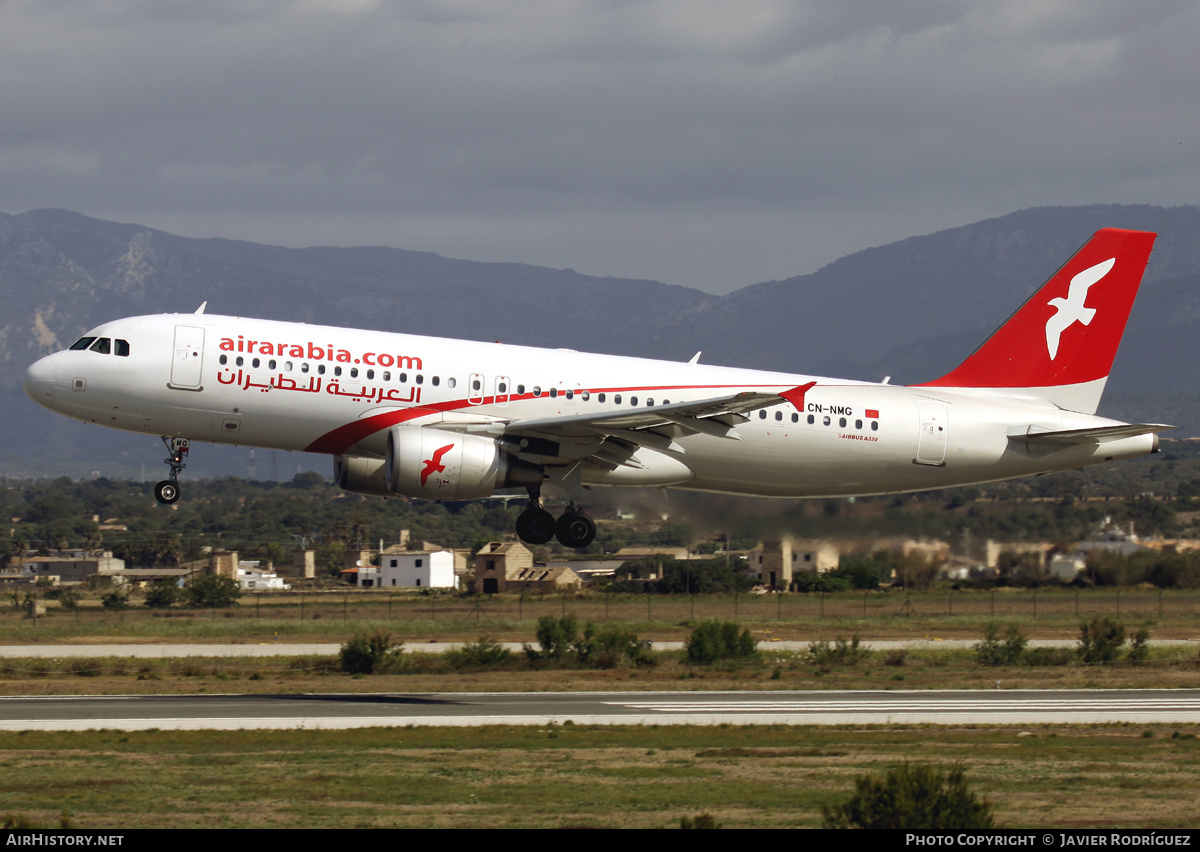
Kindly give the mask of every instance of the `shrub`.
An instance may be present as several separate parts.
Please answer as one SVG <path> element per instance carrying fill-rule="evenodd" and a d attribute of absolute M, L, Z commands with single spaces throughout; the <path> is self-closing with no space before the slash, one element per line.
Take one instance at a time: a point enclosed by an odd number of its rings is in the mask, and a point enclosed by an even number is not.
<path fill-rule="evenodd" d="M 723 659 L 751 658 L 757 656 L 757 647 L 748 629 L 743 630 L 739 635 L 737 625 L 732 622 L 714 621 L 702 621 L 692 632 L 686 644 L 686 658 L 689 663 L 707 665 Z"/>
<path fill-rule="evenodd" d="M 999 625 L 990 624 L 985 627 L 983 640 L 975 646 L 977 662 L 985 666 L 1006 666 L 1018 664 L 1025 653 L 1027 638 L 1016 625 L 1008 625 L 1001 637 Z"/>
<path fill-rule="evenodd" d="M 1081 624 L 1080 643 L 1076 653 L 1084 664 L 1106 664 L 1114 662 L 1125 639 L 1125 629 L 1121 624 L 1108 617 L 1095 617 L 1092 621 Z"/>
<path fill-rule="evenodd" d="M 883 777 L 863 775 L 856 782 L 854 795 L 841 805 L 822 807 L 825 828 L 901 829 L 990 829 L 994 827 L 991 803 L 976 796 L 967 786 L 962 767 L 956 767 L 944 772 L 934 766 L 904 764 L 889 771 Z"/>
<path fill-rule="evenodd" d="M 860 647 L 860 638 L 856 633 L 849 642 L 839 635 L 832 645 L 824 640 L 811 643 L 808 648 L 808 661 L 812 664 L 820 666 L 853 666 L 865 661 L 870 655 L 871 651 Z"/>
<path fill-rule="evenodd" d="M 1148 657 L 1149 648 L 1148 644 L 1150 633 L 1148 628 L 1143 627 L 1138 630 L 1130 640 L 1130 648 L 1127 655 L 1127 659 L 1132 663 L 1136 665 L 1145 662 Z"/>
<path fill-rule="evenodd" d="M 561 659 L 569 654 L 578 637 L 578 625 L 574 614 L 559 618 L 549 615 L 543 615 L 538 619 L 535 634 L 541 648 L 541 657 L 551 659 Z"/>
<path fill-rule="evenodd" d="M 585 626 L 582 639 L 574 643 L 573 648 L 576 657 L 581 664 L 603 669 L 613 668 L 625 661 L 637 666 L 654 665 L 654 660 L 634 632 L 614 626 L 606 626 L 598 629 L 590 622 Z"/>
<path fill-rule="evenodd" d="M 686 816 L 681 817 L 680 824 L 680 829 L 717 829 L 721 828 L 721 824 L 716 822 L 715 818 L 708 812 L 704 812 L 696 815 L 694 818 Z"/>
<path fill-rule="evenodd" d="M 465 644 L 460 647 L 447 651 L 443 659 L 453 668 L 480 668 L 501 665 L 507 663 L 512 657 L 512 652 L 495 641 L 487 637 L 482 637 L 475 642 Z"/>
<path fill-rule="evenodd" d="M 351 674 L 372 674 L 386 663 L 395 663 L 399 661 L 402 645 L 398 643 L 393 644 L 390 634 L 384 631 L 377 631 L 369 636 L 362 632 L 357 633 L 340 651 L 340 660 L 342 671 Z"/>
<path fill-rule="evenodd" d="M 174 581 L 160 581 L 152 584 L 147 588 L 145 595 L 145 606 L 154 609 L 167 609 L 179 601 L 182 597 L 182 591 Z"/>
<path fill-rule="evenodd" d="M 536 651 L 526 646 L 526 654 L 534 663 L 543 661 L 570 662 L 592 668 L 612 668 L 624 662 L 640 665 L 654 665 L 653 659 L 633 632 L 615 626 L 598 628 L 591 622 L 585 623 L 581 636 L 577 620 L 572 614 L 558 619 L 547 614 L 538 619 L 536 631 L 541 651 Z"/>
<path fill-rule="evenodd" d="M 101 601 L 102 606 L 106 609 L 115 610 L 122 610 L 126 608 L 128 603 L 128 597 L 119 590 L 115 590 L 102 596 Z"/>

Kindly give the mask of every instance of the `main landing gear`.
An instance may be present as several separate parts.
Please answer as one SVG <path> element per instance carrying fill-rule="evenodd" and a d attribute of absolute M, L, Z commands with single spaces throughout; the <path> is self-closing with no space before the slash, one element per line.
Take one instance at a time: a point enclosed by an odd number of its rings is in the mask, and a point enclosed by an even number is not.
<path fill-rule="evenodd" d="M 540 506 L 540 486 L 529 487 L 530 502 L 516 521 L 516 532 L 523 541 L 532 544 L 543 544 L 556 537 L 563 546 L 571 548 L 583 548 L 592 542 L 597 531 L 594 523 L 583 511 L 576 501 L 572 501 L 556 522 L 550 513 Z"/>
<path fill-rule="evenodd" d="M 178 478 L 180 473 L 186 466 L 184 462 L 189 450 L 189 440 L 186 438 L 162 436 L 162 440 L 167 447 L 170 454 L 164 461 L 170 468 L 169 478 L 156 484 L 154 491 L 157 501 L 164 504 L 174 504 L 179 498 L 180 494 Z"/>

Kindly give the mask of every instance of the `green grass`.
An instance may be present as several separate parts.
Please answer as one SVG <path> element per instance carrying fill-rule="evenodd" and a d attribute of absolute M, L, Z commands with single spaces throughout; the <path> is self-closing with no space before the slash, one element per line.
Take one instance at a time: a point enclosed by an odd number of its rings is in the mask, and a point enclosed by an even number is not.
<path fill-rule="evenodd" d="M 1009 827 L 1190 827 L 1200 786 L 1200 743 L 1190 726 L 1097 726 L 809 728 L 767 727 L 590 727 L 442 729 L 435 728 L 328 731 L 0 733 L 0 810 L 52 825 L 65 809 L 80 828 L 297 826 L 306 827 L 677 827 L 681 816 L 709 812 L 726 827 L 814 827 L 820 823 L 820 806 L 846 798 L 858 773 L 881 771 L 904 760 L 963 766 L 972 789 L 995 802 L 998 822 Z"/>
<path fill-rule="evenodd" d="M 352 592 L 248 596 L 230 610 L 175 610 L 168 615 L 137 606 L 120 614 L 103 610 L 92 600 L 75 613 L 51 607 L 35 624 L 13 609 L 0 609 L 0 644 L 72 641 L 165 641 L 250 642 L 288 641 L 341 642 L 357 631 L 383 628 L 408 641 L 470 641 L 485 633 L 501 640 L 532 641 L 536 620 L 543 615 L 575 614 L 579 621 L 617 622 L 647 638 L 685 640 L 693 624 L 706 619 L 732 620 L 751 630 L 756 639 L 827 639 L 859 633 L 865 640 L 887 638 L 978 638 L 987 622 L 1015 623 L 1032 638 L 1076 638 L 1081 621 L 1097 615 L 1116 617 L 1128 626 L 1149 625 L 1154 638 L 1195 638 L 1200 617 L 1200 591 L 1087 589 L 897 592 L 849 592 L 825 595 L 661 596 L 603 595 L 468 598 L 442 594 L 429 596 Z"/>

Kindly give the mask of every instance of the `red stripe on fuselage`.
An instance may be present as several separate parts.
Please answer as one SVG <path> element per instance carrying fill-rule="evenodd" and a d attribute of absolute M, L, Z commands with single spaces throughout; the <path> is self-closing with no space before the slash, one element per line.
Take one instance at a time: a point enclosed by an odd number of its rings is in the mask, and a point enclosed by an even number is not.
<path fill-rule="evenodd" d="M 471 404 L 464 399 L 438 403 L 423 404 L 412 408 L 398 409 L 347 423 L 322 435 L 305 448 L 305 452 L 339 455 L 343 454 L 356 444 L 379 431 L 409 420 L 446 411 L 469 410 L 495 404 L 495 396 L 484 398 L 481 403 Z M 690 386 L 645 386 L 641 387 L 585 389 L 568 388 L 577 396 L 585 390 L 591 393 L 631 393 L 635 392 L 741 388 L 745 389 L 775 387 L 780 385 L 749 385 L 715 384 Z M 547 390 L 537 397 L 530 393 L 509 395 L 509 399 L 514 402 L 534 399 L 549 399 Z M 558 398 L 565 398 L 565 389 L 560 388 Z"/>

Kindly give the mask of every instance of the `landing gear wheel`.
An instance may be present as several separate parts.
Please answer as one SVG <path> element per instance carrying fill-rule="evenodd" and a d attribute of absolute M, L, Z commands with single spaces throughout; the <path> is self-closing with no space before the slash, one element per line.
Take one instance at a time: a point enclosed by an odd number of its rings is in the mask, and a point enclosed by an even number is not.
<path fill-rule="evenodd" d="M 531 544 L 544 544 L 550 541 L 555 535 L 555 522 L 553 517 L 550 513 L 539 507 L 529 507 L 518 516 L 516 523 L 516 531 L 519 537 L 524 541 Z"/>
<path fill-rule="evenodd" d="M 584 548 L 594 540 L 596 532 L 595 524 L 587 515 L 580 512 L 568 511 L 559 518 L 555 526 L 555 535 L 560 543 L 566 547 L 573 548 Z"/>
<path fill-rule="evenodd" d="M 173 504 L 178 500 L 180 495 L 178 484 L 170 480 L 159 481 L 154 490 L 157 501 L 164 504 Z"/>

